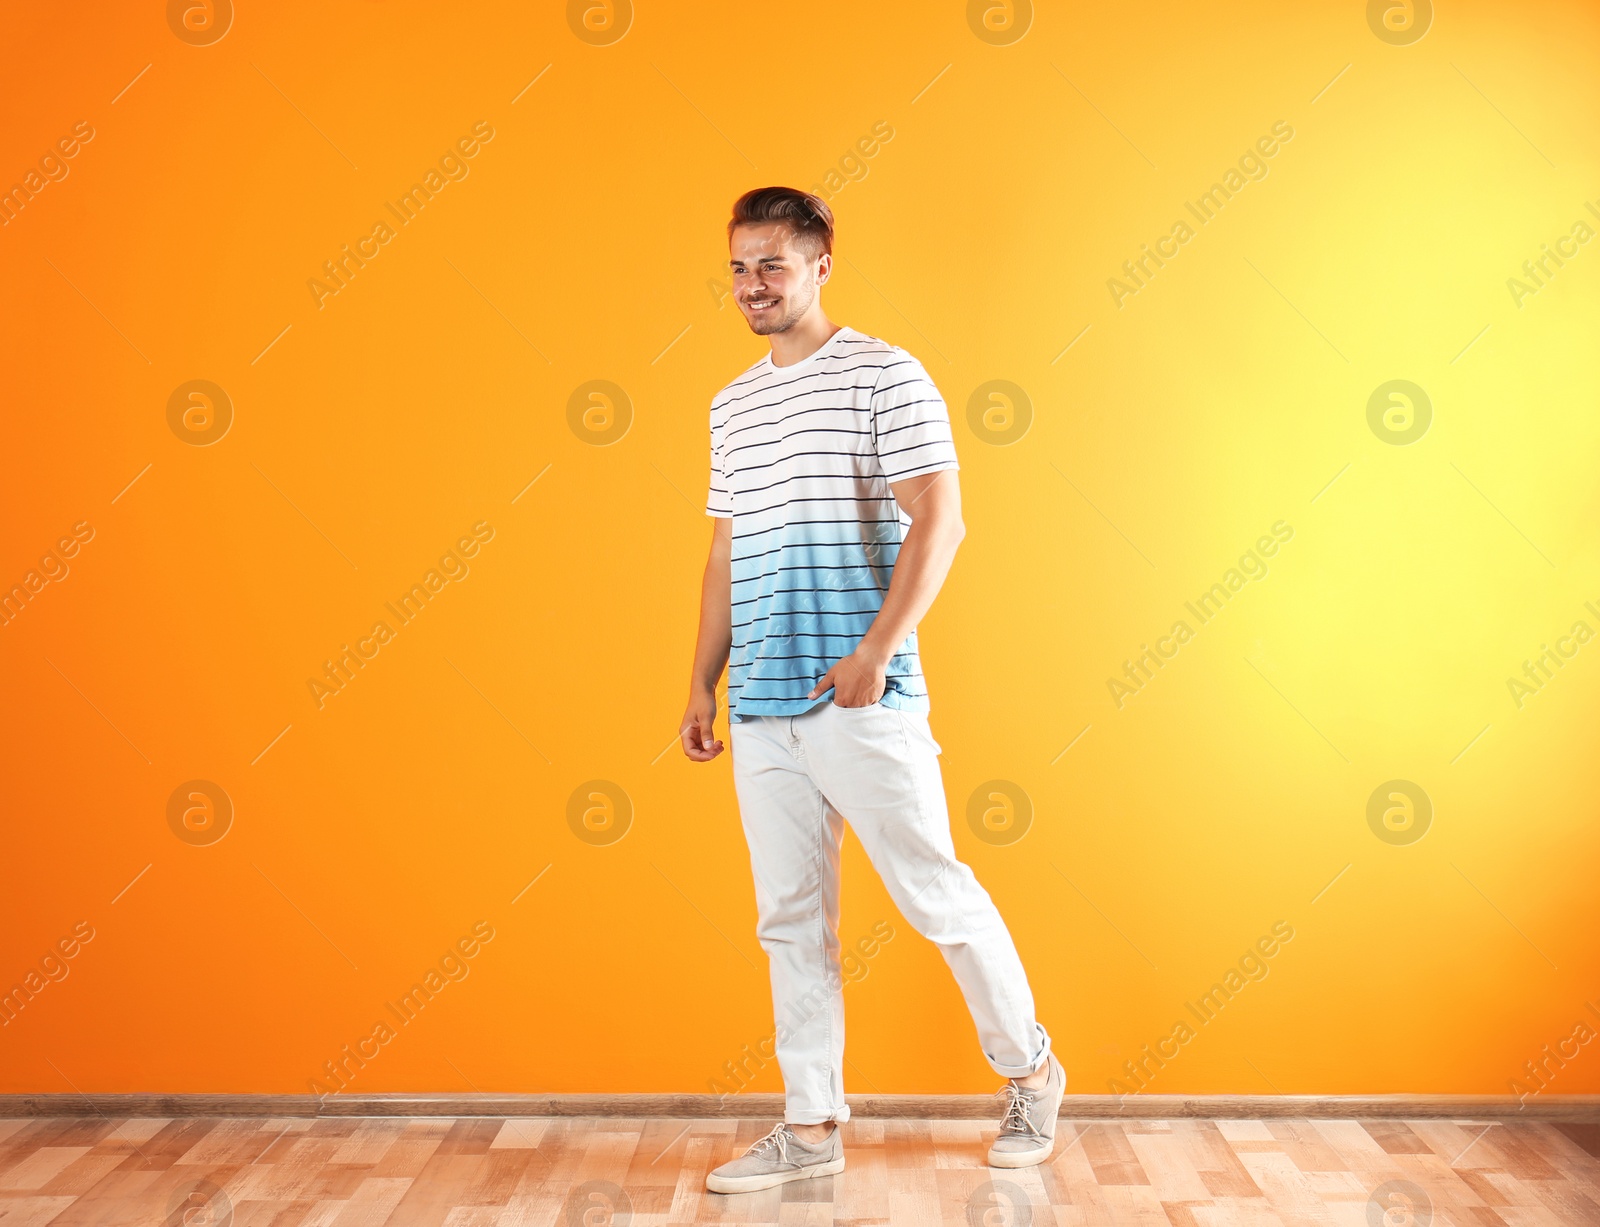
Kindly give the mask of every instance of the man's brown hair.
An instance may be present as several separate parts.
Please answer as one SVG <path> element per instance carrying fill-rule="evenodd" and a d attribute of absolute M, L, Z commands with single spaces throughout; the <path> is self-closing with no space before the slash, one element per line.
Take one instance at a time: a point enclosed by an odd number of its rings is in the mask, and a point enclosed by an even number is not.
<path fill-rule="evenodd" d="M 831 254 L 834 226 L 833 215 L 827 203 L 818 196 L 789 187 L 771 186 L 748 191 L 734 203 L 732 217 L 728 225 L 729 239 L 738 225 L 777 222 L 786 223 L 792 230 L 795 242 L 813 261 L 824 252 Z"/>

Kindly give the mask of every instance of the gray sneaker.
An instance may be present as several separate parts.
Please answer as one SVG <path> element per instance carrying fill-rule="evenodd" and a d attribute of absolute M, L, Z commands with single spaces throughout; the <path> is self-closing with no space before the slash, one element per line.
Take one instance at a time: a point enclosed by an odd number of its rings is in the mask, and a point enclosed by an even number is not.
<path fill-rule="evenodd" d="M 791 1131 L 787 1123 L 781 1122 L 766 1135 L 750 1147 L 744 1155 L 721 1165 L 706 1175 L 706 1188 L 714 1193 L 740 1193 L 761 1190 L 793 1181 L 838 1174 L 844 1170 L 845 1161 L 837 1124 L 826 1140 L 814 1145 L 803 1141 Z"/>
<path fill-rule="evenodd" d="M 998 1136 L 989 1151 L 988 1162 L 990 1166 L 1002 1168 L 1022 1168 L 1042 1163 L 1052 1153 L 1057 1118 L 1064 1095 L 1066 1075 L 1058 1059 L 1051 1053 L 1048 1058 L 1049 1073 L 1045 1087 L 1032 1090 L 1009 1080 L 997 1094 L 1007 1096 L 1007 1106 Z"/>

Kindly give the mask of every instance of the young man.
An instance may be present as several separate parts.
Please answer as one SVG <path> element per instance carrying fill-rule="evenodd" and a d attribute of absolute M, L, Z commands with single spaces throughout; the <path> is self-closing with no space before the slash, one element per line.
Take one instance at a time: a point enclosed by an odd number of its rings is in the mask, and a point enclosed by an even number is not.
<path fill-rule="evenodd" d="M 1010 935 L 990 897 L 955 855 L 914 629 L 938 593 L 963 534 L 953 437 L 946 406 L 921 364 L 904 350 L 827 319 L 818 293 L 830 276 L 833 215 L 821 198 L 771 186 L 748 192 L 735 203 L 729 233 L 733 294 L 752 331 L 769 339 L 771 351 L 712 398 L 708 514 L 714 517 L 689 700 L 680 731 L 684 752 L 694 762 L 712 761 L 725 747 L 714 735 L 715 689 L 727 664 L 734 781 L 755 882 L 759 940 L 769 957 L 778 1061 L 786 1089 L 785 1119 L 745 1153 L 707 1175 L 711 1192 L 745 1192 L 844 1170 L 837 1124 L 850 1118 L 842 1080 L 844 1025 L 838 927 L 840 844 L 848 820 L 905 920 L 941 948 L 971 1011 L 986 1059 L 1006 1083 L 1007 1108 L 988 1162 L 997 1167 L 1030 1167 L 1050 1155 L 1066 1075 L 1035 1015 L 1031 991 Z"/>

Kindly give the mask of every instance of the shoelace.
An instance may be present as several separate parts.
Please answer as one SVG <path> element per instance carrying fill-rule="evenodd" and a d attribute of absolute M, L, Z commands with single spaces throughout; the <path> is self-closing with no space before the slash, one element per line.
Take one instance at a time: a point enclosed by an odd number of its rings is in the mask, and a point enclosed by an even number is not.
<path fill-rule="evenodd" d="M 1012 1082 L 1006 1082 L 995 1095 L 1009 1095 L 1006 1111 L 1001 1124 L 1000 1135 L 1022 1135 L 1027 1134 L 1042 1138 L 1042 1133 L 1033 1123 L 1029 1115 L 1029 1108 L 1035 1093 L 1020 1087 Z"/>
<path fill-rule="evenodd" d="M 750 1146 L 746 1153 L 753 1155 L 769 1146 L 775 1146 L 781 1163 L 792 1164 L 787 1151 L 790 1133 L 786 1122 L 779 1122 L 769 1133 Z"/>

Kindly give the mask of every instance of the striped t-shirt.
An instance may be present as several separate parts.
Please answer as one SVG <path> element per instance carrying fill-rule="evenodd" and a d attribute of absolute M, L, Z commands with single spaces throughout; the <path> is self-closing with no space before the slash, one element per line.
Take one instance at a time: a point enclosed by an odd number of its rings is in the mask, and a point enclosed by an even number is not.
<path fill-rule="evenodd" d="M 881 607 L 905 530 L 912 522 L 892 496 L 890 482 L 958 466 L 946 403 L 920 363 L 903 349 L 844 326 L 799 363 L 775 367 L 769 353 L 713 397 L 710 413 L 710 478 L 707 514 L 732 518 L 731 588 L 732 630 L 728 685 L 730 720 L 756 715 L 794 715 L 833 700 L 832 691 L 810 700 L 806 696 L 825 672 L 855 649 Z M 929 704 L 913 629 L 887 666 L 883 706 L 927 713 Z"/>

